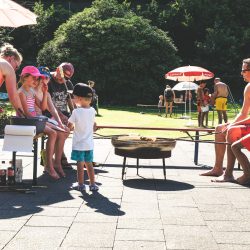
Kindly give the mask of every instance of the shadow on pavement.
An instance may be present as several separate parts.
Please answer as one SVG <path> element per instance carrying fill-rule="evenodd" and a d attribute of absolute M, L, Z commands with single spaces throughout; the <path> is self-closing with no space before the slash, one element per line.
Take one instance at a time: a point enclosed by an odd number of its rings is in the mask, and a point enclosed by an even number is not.
<path fill-rule="evenodd" d="M 111 216 L 121 216 L 125 214 L 125 212 L 120 210 L 120 205 L 119 205 L 116 203 L 109 200 L 109 199 L 98 192 L 89 193 L 83 192 L 82 195 L 83 200 L 85 201 L 85 205 L 93 209 L 97 209 L 94 211 L 96 212 Z"/>
<path fill-rule="evenodd" d="M 160 191 L 179 191 L 192 189 L 195 187 L 192 185 L 187 183 L 170 180 L 154 179 L 132 179 L 128 180 L 124 180 L 123 182 L 124 186 L 137 189 L 153 190 Z"/>
<path fill-rule="evenodd" d="M 76 170 L 65 170 L 66 178 L 62 178 L 56 181 L 51 178 L 46 174 L 41 175 L 38 179 L 38 185 L 32 188 L 33 193 L 25 194 L 26 193 L 8 192 L 1 192 L 0 207 L 0 219 L 17 218 L 26 216 L 41 212 L 43 210 L 43 206 L 47 206 L 65 201 L 73 200 L 75 198 L 70 194 L 71 189 L 71 185 L 76 181 Z M 96 172 L 104 172 L 102 171 L 96 170 Z M 104 198 L 104 202 L 109 203 Z M 85 174 L 85 180 L 88 178 Z"/>

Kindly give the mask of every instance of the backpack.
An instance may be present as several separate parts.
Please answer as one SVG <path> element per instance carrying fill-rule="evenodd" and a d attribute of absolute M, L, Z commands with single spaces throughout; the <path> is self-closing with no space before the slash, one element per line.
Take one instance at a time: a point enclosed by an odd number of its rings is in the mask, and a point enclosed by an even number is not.
<path fill-rule="evenodd" d="M 168 89 L 164 91 L 165 98 L 170 99 L 168 98 L 173 98 L 174 95 L 172 90 L 170 89 Z"/>

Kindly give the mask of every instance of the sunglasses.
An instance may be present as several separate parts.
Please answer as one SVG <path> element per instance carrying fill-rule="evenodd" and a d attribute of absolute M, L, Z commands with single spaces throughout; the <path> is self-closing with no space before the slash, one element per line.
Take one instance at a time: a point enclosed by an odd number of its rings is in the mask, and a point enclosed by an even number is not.
<path fill-rule="evenodd" d="M 250 69 L 244 69 L 240 72 L 244 73 L 250 71 Z"/>
<path fill-rule="evenodd" d="M 64 75 L 64 79 L 67 80 L 67 81 L 71 79 L 71 77 Z"/>

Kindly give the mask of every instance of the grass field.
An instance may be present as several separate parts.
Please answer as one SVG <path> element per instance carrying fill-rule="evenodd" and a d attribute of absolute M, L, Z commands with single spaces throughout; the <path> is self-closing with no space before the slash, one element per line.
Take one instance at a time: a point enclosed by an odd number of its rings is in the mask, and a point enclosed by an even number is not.
<path fill-rule="evenodd" d="M 198 127 L 197 116 L 197 112 L 192 112 L 192 120 L 186 119 L 181 119 L 181 114 L 173 115 L 172 118 L 167 117 L 167 119 L 164 114 L 162 116 L 158 116 L 158 109 L 152 110 L 148 110 L 144 113 L 140 113 L 141 110 L 136 107 L 104 107 L 106 108 L 101 108 L 99 112 L 101 116 L 96 118 L 97 125 L 128 126 L 153 127 L 161 127 L 165 128 L 169 127 L 173 128 L 192 127 Z M 183 136 L 187 135 L 177 131 L 163 131 L 147 130 L 113 129 L 102 129 L 97 131 L 98 134 L 105 135 L 135 134 L 139 134 L 145 136 L 156 136 L 172 138 Z M 234 119 L 235 115 L 234 110 L 229 110 L 228 115 L 230 120 Z M 212 127 L 212 110 L 209 113 L 209 127 Z M 217 124 L 217 114 L 215 111 L 214 116 L 214 126 L 218 125 Z M 190 124 L 188 123 L 192 123 L 192 126 L 186 126 Z"/>

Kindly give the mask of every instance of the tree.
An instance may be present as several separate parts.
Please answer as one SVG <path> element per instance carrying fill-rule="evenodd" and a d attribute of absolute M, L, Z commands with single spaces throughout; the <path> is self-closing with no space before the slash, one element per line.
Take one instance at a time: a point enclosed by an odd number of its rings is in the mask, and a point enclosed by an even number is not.
<path fill-rule="evenodd" d="M 157 102 L 158 96 L 162 91 L 164 80 L 164 74 L 170 69 L 178 65 L 179 59 L 176 55 L 176 49 L 172 41 L 165 32 L 151 25 L 149 20 L 138 16 L 129 10 L 129 5 L 126 3 L 119 4 L 116 0 L 98 0 L 93 3 L 92 7 L 72 16 L 69 21 L 59 27 L 53 40 L 47 43 L 39 53 L 37 61 L 41 64 L 46 64 L 55 67 L 62 61 L 69 61 L 73 63 L 76 69 L 75 80 L 83 82 L 89 79 L 95 80 L 97 83 L 96 87 L 99 95 L 104 102 L 116 104 L 134 104 L 138 102 L 143 102 L 150 103 Z"/>

